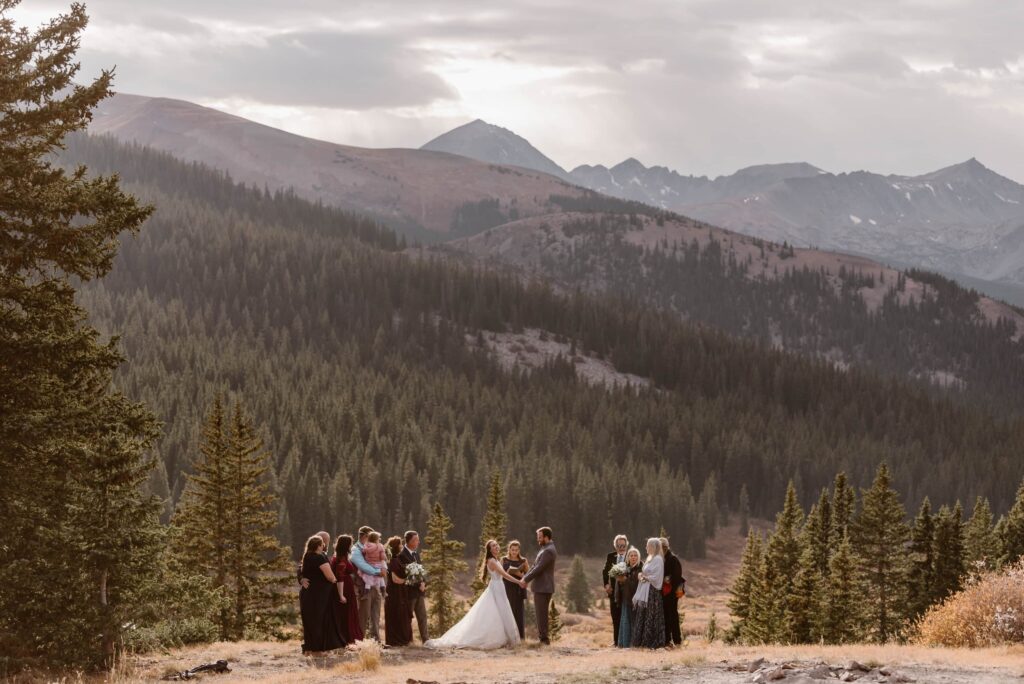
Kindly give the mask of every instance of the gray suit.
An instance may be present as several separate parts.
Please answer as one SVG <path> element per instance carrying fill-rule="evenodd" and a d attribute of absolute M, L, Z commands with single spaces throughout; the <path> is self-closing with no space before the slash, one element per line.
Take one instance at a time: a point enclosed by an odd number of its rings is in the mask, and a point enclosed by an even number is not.
<path fill-rule="evenodd" d="M 555 562 L 557 558 L 557 551 L 553 542 L 542 547 L 538 554 L 534 565 L 522 579 L 527 583 L 532 583 L 531 589 L 534 594 L 534 601 L 539 638 L 542 643 L 549 644 L 548 625 L 548 614 L 549 606 L 555 587 Z"/>

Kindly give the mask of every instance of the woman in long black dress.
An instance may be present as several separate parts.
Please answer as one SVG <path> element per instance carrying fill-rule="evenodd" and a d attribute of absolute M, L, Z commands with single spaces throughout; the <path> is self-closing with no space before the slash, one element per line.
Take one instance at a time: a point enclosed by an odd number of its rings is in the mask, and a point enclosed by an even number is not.
<path fill-rule="evenodd" d="M 524 603 L 526 596 L 526 590 L 519 585 L 506 579 L 503 579 L 505 590 L 518 628 L 520 639 L 525 639 L 524 626 Z M 503 569 L 514 577 L 521 578 L 529 569 L 529 562 L 521 556 L 521 543 L 513 539 L 508 545 L 507 553 L 501 560 Z"/>
<path fill-rule="evenodd" d="M 308 539 L 302 561 L 302 576 L 309 580 L 309 585 L 301 589 L 299 595 L 303 632 L 302 652 L 314 655 L 346 646 L 341 629 L 336 619 L 333 604 L 337 599 L 337 582 L 328 558 L 324 553 L 325 545 L 321 537 L 316 535 Z"/>
<path fill-rule="evenodd" d="M 404 567 L 399 558 L 402 548 L 402 538 L 395 536 L 389 539 L 387 543 L 391 556 L 388 568 L 387 593 L 385 600 L 385 643 L 389 646 L 397 647 L 406 646 L 413 641 L 412 621 L 412 612 L 405 588 L 406 573 Z"/>
<path fill-rule="evenodd" d="M 665 621 L 661 589 L 664 577 L 664 559 L 660 538 L 652 538 L 647 541 L 647 558 L 639 574 L 639 586 L 632 600 L 634 607 L 633 617 L 631 640 L 632 647 L 654 649 L 663 648 L 666 644 Z"/>

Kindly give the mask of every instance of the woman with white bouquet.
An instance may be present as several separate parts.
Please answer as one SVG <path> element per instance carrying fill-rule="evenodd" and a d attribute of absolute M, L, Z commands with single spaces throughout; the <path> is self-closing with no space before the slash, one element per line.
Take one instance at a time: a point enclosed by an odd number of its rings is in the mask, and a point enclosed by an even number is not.
<path fill-rule="evenodd" d="M 630 648 L 632 639 L 633 611 L 632 597 L 636 594 L 639 583 L 639 575 L 641 571 L 640 552 L 636 547 L 630 547 L 625 555 L 625 560 L 612 566 L 609 571 L 609 577 L 613 584 L 613 599 L 620 604 L 621 609 L 616 637 L 616 646 L 622 648 Z"/>

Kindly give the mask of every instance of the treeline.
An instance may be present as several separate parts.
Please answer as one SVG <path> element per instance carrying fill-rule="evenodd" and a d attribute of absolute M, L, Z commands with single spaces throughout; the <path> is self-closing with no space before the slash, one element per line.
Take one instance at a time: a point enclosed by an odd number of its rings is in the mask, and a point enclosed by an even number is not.
<path fill-rule="evenodd" d="M 842 472 L 831 490 L 824 490 L 805 516 L 791 484 L 773 530 L 767 538 L 750 529 L 739 575 L 731 589 L 730 609 L 734 620 L 728 639 L 749 644 L 778 643 L 844 643 L 868 640 L 883 642 L 906 639 L 926 610 L 960 590 L 969 575 L 1016 562 L 1024 553 L 1024 481 L 1020 486 L 1013 507 L 995 523 L 988 499 L 978 497 L 966 522 L 960 502 L 934 510 L 926 497 L 913 521 L 909 522 L 899 494 L 892 488 L 889 469 L 882 464 L 871 487 L 862 491 L 859 500 Z"/>
<path fill-rule="evenodd" d="M 725 512 L 737 508 L 740 488 L 748 484 L 752 514 L 771 515 L 791 476 L 808 492 L 827 485 L 836 469 L 846 469 L 855 483 L 866 483 L 881 460 L 892 461 L 896 485 L 913 502 L 928 493 L 940 502 L 986 495 L 998 509 L 1008 507 L 1024 468 L 1018 456 L 1024 425 L 938 400 L 922 389 L 855 369 L 844 371 L 677 321 L 630 299 L 576 293 L 564 298 L 545 286 L 449 263 L 389 253 L 344 225 L 357 218 L 310 204 L 303 211 L 325 213 L 324 230 L 308 230 L 304 222 L 266 204 L 298 201 L 237 189 L 223 176 L 182 191 L 175 180 L 190 166 L 149 153 L 136 160 L 138 181 L 126 186 L 159 208 L 139 238 L 125 241 L 112 274 L 82 296 L 98 323 L 120 333 L 130 362 L 119 379 L 127 392 L 151 405 L 165 424 L 152 489 L 169 501 L 165 517 L 180 496 L 204 407 L 219 390 L 244 394 L 272 454 L 274 486 L 281 492 L 290 525 L 281 534 L 296 545 L 313 529 L 351 529 L 362 522 L 390 530 L 423 524 L 436 500 L 452 515 L 455 538 L 476 539 L 487 483 L 495 468 L 506 472 L 512 530 L 520 532 L 546 522 L 559 530 L 560 547 L 571 553 L 603 547 L 618 529 L 667 529 L 682 552 L 695 557 Z M 519 330 L 538 327 L 655 384 L 651 390 L 594 388 L 577 380 L 568 359 L 528 373 L 506 373 L 466 341 L 480 330 Z M 94 147 L 110 155 L 113 142 L 82 140 L 67 160 L 90 163 Z M 228 195 L 241 205 L 226 213 L 217 203 Z"/>
<path fill-rule="evenodd" d="M 583 198 L 558 200 L 566 210 L 589 211 L 592 215 L 569 222 L 562 231 L 573 240 L 571 251 L 547 250 L 536 266 L 569 289 L 604 291 L 677 313 L 687 320 L 704 323 L 733 335 L 802 354 L 865 366 L 888 375 L 939 385 L 947 378 L 957 378 L 943 392 L 996 412 L 1020 414 L 1024 409 L 1024 343 L 1016 338 L 1015 326 L 1008 320 L 989 322 L 977 311 L 978 294 L 940 276 L 916 270 L 907 275 L 927 285 L 924 298 L 905 305 L 899 301 L 907 280 L 903 274 L 885 283 L 882 274 L 842 268 L 838 272 L 786 266 L 766 276 L 753 274 L 756 255 L 748 260 L 736 259 L 732 241 L 674 242 L 663 240 L 647 248 L 626 241 L 627 231 L 640 229 L 644 216 L 652 216 L 661 224 L 667 217 L 697 225 L 694 221 L 641 206 L 629 206 L 629 213 L 602 213 L 616 210 L 618 200 Z M 733 239 L 760 248 L 762 257 L 775 251 L 784 265 L 794 250 L 757 239 L 737 236 Z M 878 307 L 869 307 L 858 289 L 880 285 L 885 293 Z"/>

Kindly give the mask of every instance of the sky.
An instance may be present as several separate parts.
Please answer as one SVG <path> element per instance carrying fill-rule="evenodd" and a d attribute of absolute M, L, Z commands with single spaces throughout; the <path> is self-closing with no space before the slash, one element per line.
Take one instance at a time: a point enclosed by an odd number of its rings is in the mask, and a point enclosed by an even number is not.
<path fill-rule="evenodd" d="M 437 0 L 94 0 L 86 3 L 91 19 L 80 49 L 83 78 L 116 66 L 115 88 L 123 92 L 188 100 L 308 136 L 365 147 L 415 147 L 476 117 L 516 131 L 565 168 L 600 163 L 611 165 L 630 157 L 690 174 L 715 176 L 757 163 L 806 161 L 833 172 L 863 169 L 885 173 L 917 174 L 975 157 L 995 171 L 1024 182 L 1024 2 L 1003 0 L 505 0 L 501 2 Z M 68 1 L 26 0 L 12 14 L 30 27 L 67 8 Z"/>

